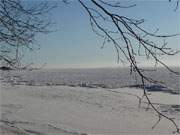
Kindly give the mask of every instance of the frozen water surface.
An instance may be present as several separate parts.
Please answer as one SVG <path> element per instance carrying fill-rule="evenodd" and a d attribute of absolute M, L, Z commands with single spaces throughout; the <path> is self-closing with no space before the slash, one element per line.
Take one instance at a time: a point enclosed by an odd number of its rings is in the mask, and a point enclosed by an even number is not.
<path fill-rule="evenodd" d="M 20 85 L 24 84 L 25 85 L 62 85 L 75 86 L 95 88 L 97 87 L 106 88 L 110 88 L 131 87 L 142 87 L 140 78 L 135 74 L 130 75 L 129 69 L 127 68 L 100 68 L 98 69 L 53 69 L 31 70 L 33 71 L 25 70 L 18 70 L 6 71 L 2 71 L 1 76 L 3 80 L 3 81 L 10 82 L 14 84 Z M 152 91 L 162 91 L 169 92 L 174 94 L 178 94 L 180 92 L 179 87 L 180 89 L 180 76 L 174 74 L 169 72 L 165 69 L 164 68 L 160 68 L 156 71 L 145 71 L 144 73 L 148 76 L 163 83 L 163 86 L 160 86 L 160 85 L 147 83 L 146 86 L 147 90 Z M 180 68 L 172 68 L 176 71 L 180 70 L 178 69 Z"/>

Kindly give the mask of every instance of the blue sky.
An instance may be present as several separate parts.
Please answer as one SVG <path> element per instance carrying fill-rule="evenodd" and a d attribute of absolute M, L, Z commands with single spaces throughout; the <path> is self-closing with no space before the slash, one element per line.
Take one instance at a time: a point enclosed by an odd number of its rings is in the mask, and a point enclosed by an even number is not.
<path fill-rule="evenodd" d="M 52 28 L 58 30 L 47 35 L 40 35 L 37 39 L 41 49 L 37 51 L 32 52 L 28 52 L 26 56 L 26 61 L 32 61 L 35 65 L 39 66 L 44 63 L 47 63 L 46 68 L 72 68 L 107 67 L 111 67 L 122 66 L 122 63 L 117 64 L 117 59 L 116 54 L 114 48 L 110 45 L 106 45 L 105 48 L 101 49 L 102 44 L 103 40 L 95 35 L 92 31 L 89 22 L 89 18 L 86 12 L 80 4 L 74 0 L 70 4 L 66 5 L 62 3 L 60 3 L 58 8 L 52 11 L 51 15 L 51 19 L 56 23 Z M 180 32 L 180 19 L 179 10 L 175 12 L 173 11 L 175 7 L 175 3 L 169 3 L 168 0 L 160 1 L 136 1 L 137 6 L 130 9 L 124 9 L 119 11 L 121 15 L 126 15 L 132 17 L 143 18 L 147 21 L 143 25 L 146 30 L 154 31 L 157 27 L 160 29 L 159 33 L 166 34 L 176 33 Z M 180 62 L 179 60 L 179 56 L 174 57 L 163 57 L 162 59 L 171 65 L 175 65 Z M 168 41 L 170 46 L 173 48 L 179 48 L 179 37 Z M 144 65 L 151 65 L 142 59 L 141 63 L 144 63 Z"/>

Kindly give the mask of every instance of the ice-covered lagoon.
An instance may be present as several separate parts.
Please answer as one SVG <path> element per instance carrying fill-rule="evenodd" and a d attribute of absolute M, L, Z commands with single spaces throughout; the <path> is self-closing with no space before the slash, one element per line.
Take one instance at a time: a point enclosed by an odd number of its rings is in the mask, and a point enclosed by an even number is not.
<path fill-rule="evenodd" d="M 102 68 L 104 69 L 57 69 L 51 70 L 47 69 L 30 71 L 26 70 L 20 71 L 1 71 L 1 133 L 6 135 L 15 134 L 27 134 L 58 135 L 91 134 L 113 135 L 130 134 L 171 134 L 174 128 L 167 120 L 163 119 L 157 127 L 152 130 L 151 128 L 156 121 L 157 117 L 152 110 L 146 111 L 146 103 L 142 103 L 142 107 L 138 108 L 138 97 L 142 96 L 142 90 L 131 86 L 139 86 L 140 83 L 138 78 L 134 75 L 130 76 L 128 69 Z M 157 107 L 159 109 L 169 116 L 177 118 L 175 119 L 178 124 L 180 119 L 179 86 L 179 77 L 170 73 L 167 73 L 163 68 L 155 72 L 148 72 L 147 74 L 154 78 L 164 82 L 168 85 L 169 88 L 154 86 L 147 84 L 147 88 L 152 91 L 150 97 Z"/>

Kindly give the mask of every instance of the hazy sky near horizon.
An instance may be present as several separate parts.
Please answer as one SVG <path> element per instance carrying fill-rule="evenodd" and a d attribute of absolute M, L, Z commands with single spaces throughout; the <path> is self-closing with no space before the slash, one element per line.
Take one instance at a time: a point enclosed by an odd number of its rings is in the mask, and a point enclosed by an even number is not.
<path fill-rule="evenodd" d="M 25 61 L 32 62 L 38 66 L 42 65 L 43 63 L 47 63 L 46 67 L 51 68 L 73 68 L 96 67 L 108 67 L 121 66 L 121 63 L 117 64 L 117 58 L 116 53 L 112 45 L 106 45 L 102 50 L 101 47 L 104 40 L 100 38 L 92 32 L 89 21 L 89 16 L 83 8 L 77 1 L 73 0 L 67 5 L 60 3 L 58 8 L 54 9 L 51 13 L 51 18 L 56 24 L 51 28 L 58 30 L 46 35 L 40 35 L 37 39 L 41 49 L 37 51 L 31 52 L 26 52 Z M 180 33 L 180 9 L 175 12 L 174 13 L 175 3 L 169 3 L 168 0 L 160 0 L 140 1 L 136 0 L 134 3 L 138 6 L 128 9 L 121 9 L 119 14 L 128 16 L 136 18 L 143 18 L 147 21 L 143 25 L 144 28 L 152 32 L 159 28 L 159 34 L 163 33 L 166 34 Z M 180 65 L 180 55 L 173 57 L 163 57 L 163 60 L 170 65 Z M 180 37 L 168 40 L 169 46 L 176 49 L 180 48 L 179 41 Z M 143 65 L 151 65 L 151 63 L 146 61 L 142 60 Z"/>

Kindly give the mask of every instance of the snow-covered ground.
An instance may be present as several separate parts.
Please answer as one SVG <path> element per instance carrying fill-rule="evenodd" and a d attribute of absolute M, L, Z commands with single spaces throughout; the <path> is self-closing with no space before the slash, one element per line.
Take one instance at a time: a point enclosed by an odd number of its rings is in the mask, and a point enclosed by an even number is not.
<path fill-rule="evenodd" d="M 0 101 L 1 105 L 0 110 L 1 114 L 0 125 L 0 134 L 7 135 L 135 135 L 133 134 L 142 135 L 148 134 L 151 135 L 155 134 L 158 135 L 170 135 L 175 129 L 171 122 L 163 118 L 158 125 L 152 131 L 152 127 L 156 122 L 159 119 L 152 109 L 147 109 L 147 105 L 146 100 L 143 101 L 140 107 L 138 107 L 139 103 L 139 97 L 141 97 L 143 93 L 141 89 L 128 87 L 124 88 L 106 87 L 106 84 L 111 85 L 113 84 L 104 83 L 108 80 L 112 80 L 116 75 L 117 71 L 113 70 L 109 78 L 105 71 L 101 72 L 96 69 L 96 73 L 93 74 L 92 69 L 87 73 L 88 70 L 62 70 L 67 73 L 54 70 L 46 72 L 44 71 L 12 71 L 1 74 L 1 97 Z M 152 92 L 149 96 L 157 108 L 169 117 L 173 117 L 180 127 L 180 96 L 176 94 L 165 93 L 161 91 Z M 120 82 L 127 82 L 126 79 L 120 80 Z M 97 79 L 89 79 L 92 76 Z M 178 84 L 178 78 L 174 84 Z M 120 78 L 117 76 L 116 80 Z"/>

